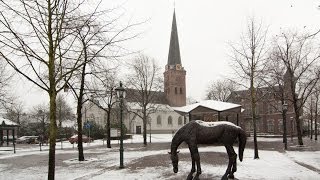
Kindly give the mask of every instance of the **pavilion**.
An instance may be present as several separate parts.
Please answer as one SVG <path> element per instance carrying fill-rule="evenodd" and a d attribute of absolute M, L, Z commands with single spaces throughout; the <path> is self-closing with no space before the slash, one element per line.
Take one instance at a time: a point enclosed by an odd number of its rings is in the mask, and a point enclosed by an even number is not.
<path fill-rule="evenodd" d="M 9 132 L 11 131 L 12 138 L 13 142 L 14 150 L 15 153 L 15 142 L 14 144 L 15 136 L 15 131 L 19 126 L 18 124 L 10 120 L 2 118 L 1 116 L 0 118 L 0 146 L 2 146 L 4 142 L 4 132 L 6 132 L 6 139 L 7 147 L 9 144 L 9 138 L 10 140 L 9 134 L 10 134 Z"/>
<path fill-rule="evenodd" d="M 198 119 L 206 121 L 220 121 L 224 120 L 226 121 L 230 121 L 238 125 L 239 125 L 239 115 L 243 110 L 241 105 L 227 102 L 224 102 L 212 100 L 204 100 L 193 104 L 180 107 L 173 107 L 173 109 L 177 112 L 182 115 L 188 115 L 189 117 L 189 121 Z"/>

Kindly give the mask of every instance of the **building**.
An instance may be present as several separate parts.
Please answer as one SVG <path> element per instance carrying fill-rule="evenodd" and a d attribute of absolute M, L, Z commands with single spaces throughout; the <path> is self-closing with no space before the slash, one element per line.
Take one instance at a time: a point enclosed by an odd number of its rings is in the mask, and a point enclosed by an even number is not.
<path fill-rule="evenodd" d="M 182 65 L 179 44 L 178 34 L 175 10 L 173 16 L 170 40 L 168 58 L 167 65 L 165 66 L 164 77 L 164 92 L 152 92 L 157 97 L 148 105 L 154 107 L 152 108 L 156 110 L 148 116 L 148 122 L 147 133 L 151 132 L 154 133 L 171 133 L 175 131 L 188 122 L 187 117 L 181 115 L 174 111 L 173 107 L 180 107 L 186 105 L 186 71 Z M 136 115 L 136 113 L 128 113 L 126 116 L 126 125 L 130 131 L 130 132 L 139 134 L 143 132 L 143 123 L 142 118 Z M 130 108 L 130 111 L 139 111 L 139 107 L 136 102 L 131 100 L 130 96 L 135 96 L 135 90 L 129 89 L 127 92 L 127 107 Z"/>
<path fill-rule="evenodd" d="M 164 69 L 164 90 L 160 92 L 150 92 L 155 94 L 156 98 L 153 99 L 153 102 L 149 102 L 149 106 L 151 106 L 156 110 L 148 115 L 148 122 L 147 133 L 172 133 L 188 122 L 187 117 L 181 115 L 174 111 L 173 107 L 186 106 L 186 71 L 182 65 L 180 53 L 178 34 L 175 10 L 173 16 L 170 40 L 168 58 L 167 63 Z M 143 123 L 142 118 L 137 115 L 141 108 L 138 105 L 137 98 L 132 98 L 137 96 L 137 90 L 133 89 L 126 89 L 127 95 L 125 99 L 124 123 L 129 133 L 135 133 L 139 134 L 143 133 Z M 90 121 L 95 121 L 99 125 L 105 128 L 106 122 L 106 112 L 101 109 L 92 102 L 87 102 L 82 109 L 83 122 Z M 114 106 L 110 124 L 118 122 L 119 116 L 119 109 Z"/>
<path fill-rule="evenodd" d="M 256 97 L 257 101 L 256 108 L 256 117 L 257 115 L 256 123 L 257 133 L 264 134 L 270 134 L 281 135 L 283 132 L 283 120 L 282 111 L 283 105 L 280 96 L 281 91 L 285 92 L 286 100 L 287 105 L 288 103 L 288 109 L 286 114 L 287 120 L 286 122 L 287 132 L 288 135 L 294 134 L 295 136 L 296 132 L 295 114 L 293 106 L 290 100 L 291 96 L 289 89 L 287 77 L 289 73 L 284 73 L 284 84 L 282 90 L 280 86 L 257 88 L 256 91 Z M 250 89 L 246 90 L 234 91 L 230 94 L 229 102 L 241 104 L 244 110 L 240 117 L 240 123 L 243 128 L 249 133 L 253 133 L 253 125 L 251 108 Z"/>

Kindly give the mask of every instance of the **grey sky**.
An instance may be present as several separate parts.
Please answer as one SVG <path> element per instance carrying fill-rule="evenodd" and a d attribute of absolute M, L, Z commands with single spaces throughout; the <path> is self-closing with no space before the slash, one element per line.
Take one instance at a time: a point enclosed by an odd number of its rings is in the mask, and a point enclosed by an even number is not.
<path fill-rule="evenodd" d="M 253 16 L 262 21 L 264 25 L 269 27 L 269 37 L 279 33 L 280 29 L 290 29 L 301 31 L 308 31 L 312 32 L 320 28 L 320 9 L 317 8 L 320 4 L 320 0 L 212 0 L 175 0 L 175 6 L 182 64 L 187 72 L 187 95 L 199 100 L 204 98 L 206 87 L 210 81 L 228 76 L 232 76 L 232 70 L 229 64 L 230 60 L 228 56 L 229 50 L 228 42 L 238 42 L 241 34 L 245 30 L 248 17 Z M 126 47 L 132 50 L 141 50 L 147 55 L 156 59 L 163 70 L 167 61 L 169 46 L 170 34 L 174 4 L 174 0 L 103 0 L 103 6 L 112 5 L 123 4 L 123 10 L 127 11 L 126 18 L 135 21 L 142 21 L 148 19 L 150 20 L 139 27 L 139 31 L 144 32 L 140 37 L 127 43 Z M 24 104 L 28 106 L 39 103 L 47 95 L 36 95 L 39 91 L 32 88 L 28 88 L 19 95 L 23 94 L 27 96 L 20 100 L 30 100 Z"/>

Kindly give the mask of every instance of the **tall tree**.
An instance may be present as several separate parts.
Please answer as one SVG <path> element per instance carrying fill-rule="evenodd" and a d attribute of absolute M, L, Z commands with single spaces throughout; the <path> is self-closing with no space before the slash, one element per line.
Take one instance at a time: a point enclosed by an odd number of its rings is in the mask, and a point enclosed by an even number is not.
<path fill-rule="evenodd" d="M 207 88 L 206 97 L 208 99 L 220 101 L 227 102 L 230 96 L 231 92 L 232 92 L 236 90 L 236 84 L 229 80 L 218 80 L 209 84 Z"/>
<path fill-rule="evenodd" d="M 159 106 L 159 93 L 163 88 L 163 81 L 160 70 L 159 66 L 156 64 L 155 60 L 147 56 L 143 55 L 140 55 L 135 58 L 131 67 L 132 71 L 127 77 L 128 80 L 127 85 L 132 88 L 131 95 L 128 91 L 128 95 L 131 99 L 127 101 L 133 102 L 137 105 L 138 109 L 135 108 L 130 110 L 129 111 L 139 117 L 143 120 L 143 131 L 144 145 L 147 145 L 147 127 L 148 119 L 149 115 L 155 112 Z"/>
<path fill-rule="evenodd" d="M 122 26 L 116 24 L 119 18 L 111 19 L 108 17 L 114 10 L 106 10 L 98 11 L 99 3 L 94 11 L 78 19 L 78 24 L 83 26 L 76 26 L 75 32 L 79 47 L 81 53 L 79 57 L 82 63 L 82 67 L 77 70 L 73 78 L 68 80 L 68 85 L 73 90 L 77 103 L 78 149 L 79 154 L 78 157 L 79 161 L 84 161 L 82 137 L 82 112 L 83 114 L 82 108 L 84 103 L 90 99 L 95 90 L 91 88 L 90 80 L 95 77 L 99 77 L 107 70 L 99 67 L 106 67 L 107 64 L 113 60 L 123 55 L 121 51 L 121 43 L 136 37 L 136 34 L 124 35 L 127 31 L 131 30 L 133 26 L 139 25 L 139 23 L 135 24 L 129 24 Z"/>
<path fill-rule="evenodd" d="M 290 93 L 288 83 L 287 81 L 288 77 L 287 69 L 286 67 L 278 57 L 278 53 L 277 49 L 273 49 L 269 54 L 268 61 L 266 62 L 267 66 L 267 68 L 263 77 L 262 76 L 263 80 L 267 86 L 267 91 L 266 98 L 271 99 L 272 102 L 268 104 L 268 106 L 273 108 L 274 112 L 278 112 L 282 114 L 283 122 L 283 142 L 285 145 L 285 149 L 287 149 L 287 124 L 288 124 L 286 120 L 287 111 L 292 110 L 292 103 L 289 103 L 288 98 Z M 288 109 L 284 108 L 286 103 Z M 279 101 L 281 102 L 281 106 L 279 106 Z M 279 38 L 277 37 L 277 35 L 275 39 Z"/>
<path fill-rule="evenodd" d="M 99 73 L 95 74 L 93 81 L 94 83 L 92 86 L 94 90 L 93 93 L 93 97 L 91 100 L 92 104 L 93 103 L 99 108 L 105 111 L 107 116 L 106 122 L 107 138 L 107 148 L 111 148 L 111 142 L 110 138 L 111 136 L 110 132 L 111 128 L 111 114 L 114 106 L 117 101 L 116 100 L 115 88 L 117 87 L 116 73 L 116 69 L 113 69 L 109 70 L 105 69 L 105 70 L 100 72 L 105 72 L 103 73 Z"/>
<path fill-rule="evenodd" d="M 236 44 L 230 44 L 234 55 L 231 55 L 234 65 L 234 69 L 236 73 L 244 82 L 249 84 L 250 94 L 251 108 L 253 125 L 254 137 L 254 159 L 259 159 L 258 151 L 257 134 L 256 121 L 257 117 L 256 113 L 257 95 L 257 89 L 262 83 L 259 77 L 263 74 L 265 67 L 266 52 L 267 52 L 266 44 L 266 40 L 267 30 L 261 25 L 263 23 L 257 24 L 254 18 L 251 18 L 248 22 L 246 31 L 240 38 L 240 43 Z M 249 87 L 244 84 L 241 84 L 247 87 Z"/>
<path fill-rule="evenodd" d="M 320 58 L 320 54 L 315 46 L 314 38 L 316 34 L 310 35 L 306 34 L 300 35 L 297 33 L 287 32 L 289 33 L 282 33 L 278 37 L 273 46 L 276 51 L 276 58 L 280 60 L 284 65 L 286 69 L 289 93 L 291 93 L 287 99 L 293 104 L 295 115 L 295 119 L 299 145 L 303 145 L 302 135 L 302 131 L 301 112 L 303 112 L 303 108 L 308 98 L 319 80 L 319 67 L 318 63 Z"/>
<path fill-rule="evenodd" d="M 75 2 L 71 2 L 67 0 L 48 0 L 18 1 L 0 0 L 0 58 L 5 60 L 15 71 L 27 80 L 48 94 L 50 114 L 50 121 L 49 140 L 50 138 L 48 169 L 48 179 L 54 179 L 55 175 L 55 149 L 57 132 L 56 113 L 56 99 L 57 93 L 61 91 L 65 85 L 67 80 L 72 76 L 74 71 L 83 65 L 81 61 L 77 58 L 80 52 L 73 46 L 76 39 L 74 32 L 78 25 L 83 26 L 74 22 L 78 20 L 74 17 L 79 17 L 78 11 L 85 1 Z"/>
<path fill-rule="evenodd" d="M 7 103 L 10 102 L 12 102 L 13 99 L 12 98 L 10 95 L 9 91 L 10 87 L 10 82 L 12 78 L 12 76 L 9 72 L 7 68 L 7 66 L 0 56 L 0 109 L 3 108 L 10 107 L 11 103 Z"/>
<path fill-rule="evenodd" d="M 318 138 L 318 120 L 319 110 L 318 112 L 320 97 L 320 91 L 319 82 L 315 88 L 314 94 L 315 100 L 315 139 L 317 142 Z"/>

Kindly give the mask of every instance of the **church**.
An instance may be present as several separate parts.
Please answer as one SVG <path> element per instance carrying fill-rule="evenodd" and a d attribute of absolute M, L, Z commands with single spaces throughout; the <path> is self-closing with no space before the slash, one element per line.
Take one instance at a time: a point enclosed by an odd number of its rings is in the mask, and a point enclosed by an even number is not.
<path fill-rule="evenodd" d="M 157 98 L 153 100 L 150 104 L 157 106 L 156 111 L 148 115 L 147 133 L 170 133 L 174 132 L 188 122 L 188 118 L 174 111 L 173 107 L 181 107 L 186 105 L 186 71 L 182 65 L 180 53 L 176 15 L 174 10 L 171 31 L 169 48 L 167 64 L 164 68 L 164 87 L 163 91 L 152 93 L 156 93 Z M 134 113 L 140 112 L 141 107 L 137 107 L 137 103 L 133 97 L 136 95 L 137 90 L 133 89 L 126 89 L 127 95 L 125 99 L 125 104 L 127 111 L 124 112 L 124 124 L 126 127 L 128 133 L 137 134 L 143 134 L 143 122 L 141 118 Z M 101 127 L 105 127 L 106 123 L 106 113 L 92 102 L 89 102 L 84 105 L 83 111 L 83 121 L 93 121 Z M 119 118 L 117 108 L 115 108 L 114 115 L 111 119 L 111 123 L 117 123 Z"/>
<path fill-rule="evenodd" d="M 157 92 L 158 99 L 161 99 L 156 102 L 151 103 L 157 103 L 157 111 L 153 113 L 148 116 L 147 133 L 170 133 L 174 132 L 188 122 L 187 118 L 181 115 L 174 111 L 173 107 L 180 107 L 186 105 L 186 71 L 182 65 L 181 60 L 178 33 L 175 10 L 173 16 L 169 48 L 168 59 L 164 72 L 164 88 L 163 92 Z M 143 122 L 141 118 L 137 116 L 133 113 L 127 113 L 125 117 L 125 124 L 127 128 L 130 133 L 139 134 L 143 133 Z M 127 106 L 133 110 L 135 108 L 131 105 L 130 107 L 130 98 L 127 98 Z M 129 91 L 127 94 L 131 94 Z"/>

